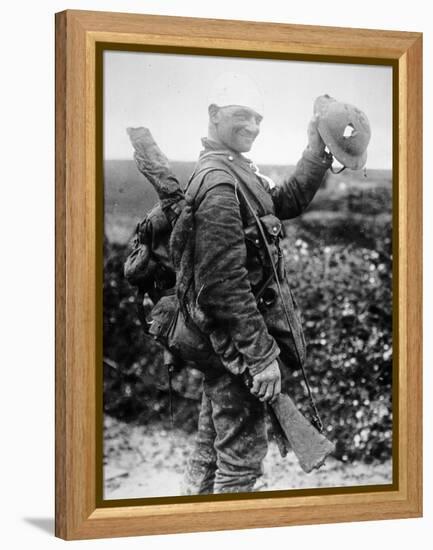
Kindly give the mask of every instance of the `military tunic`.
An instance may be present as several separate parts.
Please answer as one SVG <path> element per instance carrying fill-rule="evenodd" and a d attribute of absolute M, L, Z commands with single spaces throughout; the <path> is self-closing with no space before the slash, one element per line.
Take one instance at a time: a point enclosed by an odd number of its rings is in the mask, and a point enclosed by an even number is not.
<path fill-rule="evenodd" d="M 203 398 L 196 444 L 188 467 L 185 492 L 192 494 L 212 492 L 236 492 L 251 491 L 262 472 L 262 463 L 267 451 L 267 440 L 265 422 L 265 405 L 249 392 L 238 375 L 247 370 L 253 376 L 278 358 L 284 379 L 284 369 L 297 368 L 305 359 L 305 344 L 299 312 L 283 269 L 279 270 L 280 284 L 289 320 L 285 315 L 275 282 L 271 277 L 266 253 L 251 212 L 251 206 L 262 221 L 275 261 L 282 258 L 277 239 L 280 235 L 279 219 L 290 219 L 302 213 L 314 197 L 332 160 L 330 154 L 320 157 L 307 149 L 298 163 L 292 176 L 273 189 L 249 159 L 233 151 L 223 150 L 214 142 L 204 138 L 204 147 L 195 170 L 195 174 L 186 192 L 186 201 L 194 209 L 194 226 L 190 236 L 192 265 L 187 290 L 181 298 L 185 301 L 190 317 L 207 337 L 225 369 L 201 366 L 205 374 Z M 267 278 L 266 292 L 274 298 L 269 301 L 257 300 L 257 292 Z"/>

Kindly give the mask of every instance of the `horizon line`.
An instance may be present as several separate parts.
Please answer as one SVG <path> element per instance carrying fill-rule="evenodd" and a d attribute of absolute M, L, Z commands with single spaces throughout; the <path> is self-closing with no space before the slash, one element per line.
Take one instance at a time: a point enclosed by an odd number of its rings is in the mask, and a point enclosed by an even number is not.
<path fill-rule="evenodd" d="M 281 167 L 286 166 L 295 166 L 299 159 L 293 162 L 286 162 L 278 163 L 280 162 L 271 161 L 259 162 L 259 165 L 273 165 Z M 133 158 L 121 157 L 111 157 L 109 158 L 104 158 L 103 161 L 128 161 L 135 162 Z M 368 165 L 364 168 L 367 170 L 383 170 L 392 171 L 392 167 L 374 166 L 368 166 Z M 196 163 L 198 159 L 189 160 L 179 159 L 175 159 L 169 158 L 169 163 L 173 162 Z M 363 168 L 356 171 L 361 171 L 365 169 Z"/>

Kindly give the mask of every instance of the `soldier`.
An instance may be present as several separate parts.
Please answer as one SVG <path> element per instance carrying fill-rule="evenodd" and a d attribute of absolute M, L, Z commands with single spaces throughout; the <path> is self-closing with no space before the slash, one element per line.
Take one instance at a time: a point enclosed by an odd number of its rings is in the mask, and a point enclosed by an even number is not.
<path fill-rule="evenodd" d="M 183 261 L 174 266 L 178 269 L 177 291 L 181 305 L 200 332 L 208 337 L 223 367 L 219 368 L 214 362 L 200 365 L 204 375 L 203 395 L 197 437 L 186 475 L 185 494 L 243 492 L 253 491 L 257 479 L 262 475 L 262 464 L 267 451 L 266 406 L 284 389 L 288 373 L 300 367 L 305 360 L 305 343 L 298 309 L 286 276 L 279 243 L 283 228 L 280 220 L 293 218 L 301 214 L 313 198 L 332 162 L 332 155 L 325 151 L 325 145 L 317 130 L 317 119 L 313 117 L 308 126 L 308 144 L 292 175 L 280 185 L 274 185 L 244 154 L 250 150 L 259 133 L 263 114 L 262 97 L 252 80 L 243 75 L 226 73 L 217 80 L 210 99 L 208 134 L 202 141 L 203 149 L 185 194 L 187 203 L 194 214 L 191 231 L 185 231 L 181 216 L 173 231 L 171 244 L 174 254 L 181 249 Z M 249 390 L 244 382 L 246 375 L 252 382 Z"/>

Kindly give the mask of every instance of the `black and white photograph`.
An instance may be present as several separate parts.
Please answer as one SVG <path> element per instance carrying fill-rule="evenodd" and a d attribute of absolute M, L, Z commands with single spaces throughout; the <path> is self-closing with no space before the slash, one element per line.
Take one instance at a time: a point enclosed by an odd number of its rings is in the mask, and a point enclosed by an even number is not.
<path fill-rule="evenodd" d="M 351 487 L 385 487 L 393 484 L 393 74 L 391 65 L 276 59 L 263 59 L 105 49 L 102 62 L 103 230 L 103 500 L 112 500 Z"/>

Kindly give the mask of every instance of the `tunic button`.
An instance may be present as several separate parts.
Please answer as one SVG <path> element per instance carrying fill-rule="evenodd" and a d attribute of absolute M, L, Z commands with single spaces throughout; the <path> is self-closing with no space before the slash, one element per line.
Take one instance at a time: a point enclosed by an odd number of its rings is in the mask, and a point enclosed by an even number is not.
<path fill-rule="evenodd" d="M 272 229 L 274 233 L 277 233 L 278 229 L 277 225 L 276 227 L 275 225 Z"/>
<path fill-rule="evenodd" d="M 259 244 L 260 243 L 259 239 L 256 239 L 255 242 L 255 244 Z"/>
<path fill-rule="evenodd" d="M 234 160 L 233 156 L 229 155 L 228 158 L 228 160 L 233 161 Z"/>

